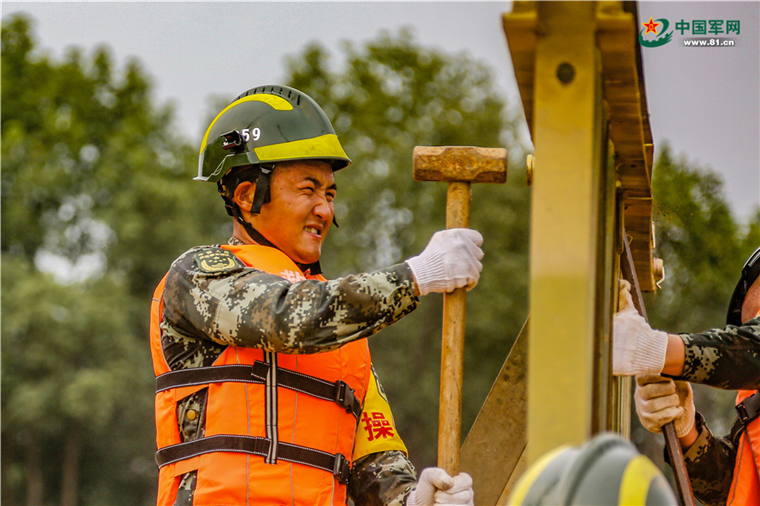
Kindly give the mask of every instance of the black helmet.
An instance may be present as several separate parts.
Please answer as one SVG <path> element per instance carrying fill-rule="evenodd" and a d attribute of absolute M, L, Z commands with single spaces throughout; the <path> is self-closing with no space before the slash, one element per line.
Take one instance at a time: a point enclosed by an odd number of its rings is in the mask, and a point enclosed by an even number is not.
<path fill-rule="evenodd" d="M 739 326 L 743 323 L 741 317 L 743 303 L 749 289 L 755 281 L 760 275 L 760 247 L 749 256 L 742 269 L 741 276 L 739 281 L 736 286 L 730 301 L 727 316 L 727 324 Z"/>
<path fill-rule="evenodd" d="M 306 159 L 324 160 L 331 164 L 334 171 L 347 167 L 351 162 L 342 147 L 329 120 L 321 108 L 312 98 L 300 91 L 286 86 L 268 85 L 254 88 L 242 94 L 220 112 L 208 127 L 201 144 L 197 180 L 202 181 L 217 182 L 231 170 L 236 167 Z"/>

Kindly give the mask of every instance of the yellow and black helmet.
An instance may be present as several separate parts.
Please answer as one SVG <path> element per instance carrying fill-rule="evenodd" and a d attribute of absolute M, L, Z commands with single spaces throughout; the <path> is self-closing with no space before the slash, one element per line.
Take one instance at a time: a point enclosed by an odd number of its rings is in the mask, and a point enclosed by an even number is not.
<path fill-rule="evenodd" d="M 640 506 L 676 506 L 678 502 L 663 474 L 646 456 L 639 454 L 633 445 L 615 434 L 606 433 L 597 436 L 581 447 L 564 446 L 547 453 L 526 470 L 517 483 L 508 501 L 508 505 L 531 506 L 559 505 L 564 506 L 610 506 L 617 505 Z"/>
<path fill-rule="evenodd" d="M 315 159 L 328 161 L 336 171 L 348 166 L 351 162 L 342 147 L 329 120 L 322 109 L 311 97 L 296 89 L 279 85 L 267 85 L 251 89 L 242 94 L 220 112 L 210 124 L 202 140 L 200 151 L 197 181 L 217 182 L 235 167 L 266 164 L 303 159 Z"/>

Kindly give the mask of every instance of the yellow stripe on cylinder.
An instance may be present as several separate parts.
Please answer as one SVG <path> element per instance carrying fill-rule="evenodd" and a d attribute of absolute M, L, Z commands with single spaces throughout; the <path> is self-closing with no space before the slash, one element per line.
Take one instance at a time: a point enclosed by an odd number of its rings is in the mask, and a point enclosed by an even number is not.
<path fill-rule="evenodd" d="M 625 470 L 621 482 L 619 499 L 618 504 L 623 505 L 646 505 L 647 497 L 651 483 L 657 477 L 662 475 L 656 467 L 649 459 L 642 455 L 639 455 L 630 461 Z"/>
<path fill-rule="evenodd" d="M 572 449 L 569 445 L 564 445 L 549 452 L 538 459 L 519 479 L 514 490 L 508 500 L 508 506 L 522 506 L 527 495 L 531 488 L 542 473 L 555 459 L 559 455 Z"/>

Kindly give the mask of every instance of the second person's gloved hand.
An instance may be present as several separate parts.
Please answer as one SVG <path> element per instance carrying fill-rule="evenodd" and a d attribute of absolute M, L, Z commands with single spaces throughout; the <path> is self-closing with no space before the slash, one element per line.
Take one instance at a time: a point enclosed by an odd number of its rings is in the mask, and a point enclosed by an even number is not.
<path fill-rule="evenodd" d="M 472 478 L 465 473 L 452 477 L 443 469 L 434 467 L 424 469 L 421 473 L 416 487 L 407 498 L 407 506 L 451 506 L 455 505 L 474 506 L 474 493 L 472 487 Z"/>
<path fill-rule="evenodd" d="M 668 340 L 668 333 L 652 329 L 645 319 L 635 309 L 630 292 L 630 282 L 621 279 L 619 293 L 619 311 L 614 315 L 613 326 L 613 375 L 626 376 L 645 373 L 652 373 L 659 374 L 664 369 Z"/>
<path fill-rule="evenodd" d="M 477 284 L 482 267 L 483 252 L 480 247 L 483 241 L 482 235 L 473 229 L 457 228 L 440 231 L 435 233 L 422 253 L 405 261 L 412 271 L 420 295 L 425 295 L 432 292 L 450 292 L 457 288 L 463 287 L 472 288 Z"/>
<path fill-rule="evenodd" d="M 635 404 L 637 413 L 643 426 L 651 432 L 660 433 L 663 426 L 673 420 L 678 437 L 682 437 L 688 434 L 694 425 L 695 419 L 695 408 L 693 400 L 693 394 L 690 384 L 684 381 L 676 381 L 659 375 L 646 374 L 636 376 Z"/>

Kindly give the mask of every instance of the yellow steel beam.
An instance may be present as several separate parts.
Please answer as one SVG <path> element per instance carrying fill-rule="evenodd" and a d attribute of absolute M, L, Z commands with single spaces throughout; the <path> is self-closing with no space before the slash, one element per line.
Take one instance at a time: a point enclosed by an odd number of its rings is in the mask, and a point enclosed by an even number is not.
<path fill-rule="evenodd" d="M 616 294 L 623 226 L 631 237 L 631 250 L 642 290 L 655 290 L 652 259 L 651 192 L 652 143 L 643 85 L 635 3 L 631 2 L 517 2 L 503 22 L 526 116 L 535 146 L 531 227 L 531 276 L 529 352 L 528 463 L 560 444 L 579 444 L 601 430 L 615 430 L 627 436 L 630 411 L 630 382 L 610 378 L 610 344 L 611 318 L 617 299 Z"/>
<path fill-rule="evenodd" d="M 638 24 L 634 2 L 543 2 L 517 1 L 503 22 L 526 116 L 535 147 L 531 228 L 531 327 L 528 335 L 518 338 L 519 350 L 528 336 L 528 403 L 526 425 L 512 415 L 525 409 L 523 392 L 510 386 L 520 353 L 511 356 L 493 387 L 463 449 L 463 455 L 479 455 L 485 450 L 495 467 L 475 458 L 466 466 L 479 482 L 488 484 L 481 499 L 504 505 L 514 481 L 530 463 L 547 451 L 563 444 L 580 444 L 594 433 L 608 429 L 629 436 L 631 380 L 613 378 L 610 373 L 611 317 L 616 306 L 621 247 L 630 238 L 630 250 L 642 291 L 654 291 L 652 252 L 654 235 L 651 225 L 651 173 L 653 149 L 642 78 L 640 49 L 636 40 Z M 501 430 L 511 434 L 494 448 L 487 449 L 488 435 Z"/>
<path fill-rule="evenodd" d="M 597 45 L 601 53 L 603 94 L 609 108 L 609 134 L 616 147 L 615 162 L 625 204 L 626 227 L 632 238 L 631 248 L 642 291 L 654 291 L 656 287 L 653 275 L 652 253 L 654 236 L 651 225 L 652 206 L 651 197 L 651 171 L 653 160 L 653 145 L 647 110 L 643 79 L 640 49 L 637 42 L 638 22 L 634 2 L 603 1 L 595 3 Z M 534 125 L 534 84 L 537 41 L 543 32 L 538 28 L 538 5 L 546 2 L 515 1 L 511 12 L 502 18 L 527 123 L 532 134 Z"/>
<path fill-rule="evenodd" d="M 536 41 L 533 105 L 533 135 L 536 163 L 532 188 L 530 263 L 530 312 L 533 317 L 529 331 L 528 438 L 528 462 L 532 463 L 546 452 L 563 444 L 582 444 L 592 433 L 593 416 L 594 340 L 596 333 L 597 268 L 599 261 L 599 238 L 601 181 L 602 99 L 600 58 L 595 39 L 595 5 L 589 2 L 540 2 L 536 4 L 538 37 Z"/>

